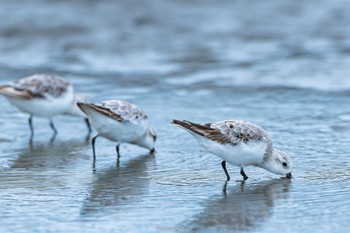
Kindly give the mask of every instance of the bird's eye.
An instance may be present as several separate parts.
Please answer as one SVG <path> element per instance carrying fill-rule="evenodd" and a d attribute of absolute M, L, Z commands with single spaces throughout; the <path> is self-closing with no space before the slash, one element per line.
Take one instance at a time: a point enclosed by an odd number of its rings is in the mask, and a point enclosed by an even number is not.
<path fill-rule="evenodd" d="M 284 162 L 281 164 L 285 167 L 288 165 L 286 164 L 288 163 Z"/>

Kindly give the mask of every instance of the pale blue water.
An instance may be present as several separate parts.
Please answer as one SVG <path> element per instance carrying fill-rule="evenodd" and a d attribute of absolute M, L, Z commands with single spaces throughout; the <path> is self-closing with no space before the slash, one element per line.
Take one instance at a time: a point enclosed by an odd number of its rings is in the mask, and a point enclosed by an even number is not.
<path fill-rule="evenodd" d="M 50 1 L 40 0 L 27 2 L 9 0 L 0 2 L 0 83 L 9 83 L 27 75 L 44 72 L 62 75 L 73 83 L 76 89 L 94 102 L 109 99 L 125 99 L 135 102 L 148 113 L 151 123 L 156 129 L 158 136 L 155 156 L 150 156 L 144 149 L 123 143 L 118 164 L 113 143 L 101 138 L 96 141 L 97 156 L 96 173 L 92 168 L 92 154 L 85 125 L 82 119 L 61 116 L 54 119 L 59 132 L 55 141 L 50 144 L 51 130 L 46 120 L 34 119 L 36 134 L 33 143 L 30 147 L 27 116 L 10 105 L 5 98 L 0 97 L 0 232 L 282 232 L 347 232 L 350 219 L 350 158 L 350 79 L 350 27 L 349 2 L 340 0 L 306 1 L 173 1 Z M 221 191 L 226 179 L 220 164 L 221 160 L 202 149 L 188 133 L 168 123 L 174 118 L 186 119 L 196 122 L 207 122 L 226 119 L 244 119 L 260 125 L 269 131 L 275 145 L 293 156 L 295 167 L 291 181 L 257 168 L 247 166 L 246 171 L 250 179 L 243 185 L 235 180 L 241 179 L 238 167 L 227 166 L 233 181 L 228 182 L 226 194 Z"/>

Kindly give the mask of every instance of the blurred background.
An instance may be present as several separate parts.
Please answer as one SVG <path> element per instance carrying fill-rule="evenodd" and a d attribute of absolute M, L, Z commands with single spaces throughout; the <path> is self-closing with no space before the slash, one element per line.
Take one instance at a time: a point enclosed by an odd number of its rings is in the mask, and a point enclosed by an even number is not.
<path fill-rule="evenodd" d="M 216 85 L 229 85 L 267 86 L 275 85 L 333 90 L 350 87 L 345 76 L 350 71 L 348 66 L 350 49 L 349 2 L 344 0 L 296 1 L 283 1 L 273 0 L 263 1 L 253 0 L 249 1 L 175 0 L 85 1 L 75 1 L 34 0 L 29 2 L 1 0 L 0 44 L 1 54 L 0 61 L 2 77 L 11 76 L 23 77 L 18 72 L 32 69 L 77 75 L 113 77 L 127 76 L 168 80 L 188 83 L 211 82 Z"/>
<path fill-rule="evenodd" d="M 97 155 L 96 172 L 92 170 L 91 146 L 83 120 L 61 116 L 54 119 L 59 132 L 55 141 L 50 143 L 51 130 L 46 120 L 34 118 L 36 136 L 32 145 L 28 144 L 29 132 L 26 116 L 0 97 L 0 231 L 5 232 L 82 232 L 166 232 L 281 232 L 348 232 L 350 201 L 348 197 L 350 190 L 350 109 L 350 2 L 343 0 L 231 0 L 100 0 L 34 0 L 28 1 L 0 0 L 0 83 L 5 84 L 35 73 L 57 74 L 68 80 L 93 103 L 108 99 L 122 99 L 134 102 L 144 109 L 157 132 L 158 138 L 155 156 L 149 156 L 143 149 L 130 145 L 121 145 L 121 160 L 116 162 L 114 143 L 99 138 L 96 143 Z M 220 165 L 221 160 L 202 149 L 190 135 L 169 123 L 174 117 L 204 123 L 227 119 L 244 119 L 260 125 L 268 131 L 276 147 L 291 155 L 294 160 L 294 178 L 289 182 L 261 169 L 249 167 L 245 170 L 250 179 L 244 184 L 235 181 L 241 179 L 238 167 L 227 166 L 233 180 L 227 184 L 227 193 L 222 193 L 225 177 Z"/>

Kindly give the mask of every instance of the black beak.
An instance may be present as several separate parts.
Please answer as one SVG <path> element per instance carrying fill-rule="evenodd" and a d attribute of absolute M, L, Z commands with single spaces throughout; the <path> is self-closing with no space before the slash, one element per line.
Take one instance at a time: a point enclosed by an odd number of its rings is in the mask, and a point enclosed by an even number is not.
<path fill-rule="evenodd" d="M 292 173 L 290 172 L 286 174 L 286 178 L 291 179 L 292 177 Z"/>

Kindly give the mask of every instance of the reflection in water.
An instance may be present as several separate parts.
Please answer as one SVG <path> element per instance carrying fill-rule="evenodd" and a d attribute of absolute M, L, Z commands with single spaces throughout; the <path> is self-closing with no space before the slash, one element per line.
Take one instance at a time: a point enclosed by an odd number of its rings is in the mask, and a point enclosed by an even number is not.
<path fill-rule="evenodd" d="M 106 211 L 106 209 L 117 209 L 121 206 L 131 202 L 131 200 L 137 200 L 148 191 L 149 181 L 149 177 L 147 173 L 148 170 L 154 170 L 155 162 L 155 155 L 146 154 L 129 162 L 124 166 L 115 168 L 111 168 L 101 173 L 97 173 L 91 189 L 90 194 L 84 203 L 80 213 L 83 215 L 99 212 L 97 213 L 110 213 L 110 211 Z"/>
<path fill-rule="evenodd" d="M 277 233 L 283 230 L 290 232 L 348 232 L 349 218 L 350 168 L 349 156 L 350 129 L 346 127 L 349 123 L 350 79 L 344 78 L 350 74 L 349 58 L 350 54 L 350 2 L 344 0 L 320 1 L 316 8 L 313 1 L 215 1 L 211 0 L 191 1 L 157 0 L 147 1 L 113 0 L 99 1 L 64 0 L 9 1 L 1 1 L 0 14 L 4 19 L 0 25 L 0 82 L 5 84 L 35 73 L 58 73 L 71 81 L 78 91 L 97 101 L 106 97 L 130 100 L 147 109 L 160 135 L 157 158 L 142 157 L 146 162 L 131 161 L 131 157 L 121 157 L 120 169 L 111 164 L 116 156 L 113 150 L 106 148 L 104 159 L 99 158 L 96 174 L 91 171 L 91 147 L 66 139 L 76 137 L 82 141 L 86 130 L 82 122 L 67 117 L 61 120 L 59 133 L 53 144 L 49 144 L 51 132 L 46 121 L 41 121 L 43 125 L 34 138 L 32 152 L 23 141 L 28 139 L 27 116 L 19 113 L 2 98 L 0 102 L 0 232 L 161 232 L 157 227 L 181 225 L 207 232 L 249 231 Z M 215 169 L 216 159 L 194 147 L 190 137 L 177 132 L 169 123 L 173 117 L 202 122 L 234 118 L 256 122 L 271 130 L 274 142 L 295 155 L 297 173 L 292 185 L 285 180 L 268 182 L 248 180 L 242 192 L 239 186 L 230 181 L 226 196 L 221 193 L 223 183 L 221 171 Z M 161 171 L 152 168 L 154 161 L 163 166 Z M 138 149 L 131 147 L 127 149 L 133 156 Z M 283 213 L 284 202 L 288 202 L 288 213 Z M 215 176 L 207 177 L 212 171 Z"/>
<path fill-rule="evenodd" d="M 12 160 L 12 155 L 7 156 L 9 167 L 1 170 L 2 179 L 0 184 L 0 188 L 12 198 L 16 200 L 30 199 L 35 201 L 34 203 L 43 208 L 40 204 L 43 199 L 48 198 L 59 199 L 58 195 L 64 187 L 66 192 L 70 187 L 72 180 L 77 178 L 76 170 L 71 168 L 75 166 L 75 162 L 81 160 L 82 152 L 89 144 L 83 140 L 71 140 L 69 141 L 50 143 L 45 141 L 44 143 L 36 143 L 31 147 L 25 143 L 23 148 L 19 149 L 14 152 L 18 157 Z M 27 193 L 24 189 L 30 190 Z"/>
<path fill-rule="evenodd" d="M 29 142 L 28 146 L 24 148 L 19 150 L 18 154 L 18 158 L 12 163 L 11 168 L 48 168 L 64 166 L 64 165 L 77 158 L 77 156 L 81 156 L 81 151 L 90 144 L 87 140 L 68 140 L 70 141 L 51 142 L 35 143 Z"/>
<path fill-rule="evenodd" d="M 29 146 L 32 150 L 34 143 L 35 145 L 34 138 L 34 133 L 32 133 L 29 138 Z M 49 141 L 50 144 L 53 144 L 57 136 L 57 133 L 53 133 Z M 91 131 L 89 131 L 85 136 L 85 143 L 89 143 L 91 134 Z"/>
<path fill-rule="evenodd" d="M 226 194 L 218 199 L 212 200 L 207 203 L 206 207 L 194 221 L 186 225 L 193 227 L 195 232 L 208 231 L 209 229 L 224 232 L 250 230 L 255 228 L 265 221 L 271 216 L 275 200 L 288 198 L 288 194 L 291 184 L 291 180 L 287 179 L 279 179 L 275 180 L 272 180 L 265 183 L 260 183 L 253 187 L 246 187 L 244 182 L 238 189 Z"/>

